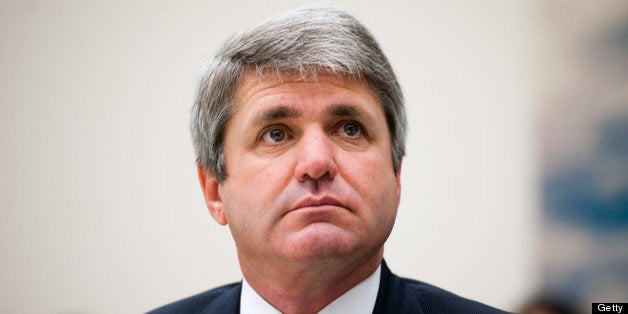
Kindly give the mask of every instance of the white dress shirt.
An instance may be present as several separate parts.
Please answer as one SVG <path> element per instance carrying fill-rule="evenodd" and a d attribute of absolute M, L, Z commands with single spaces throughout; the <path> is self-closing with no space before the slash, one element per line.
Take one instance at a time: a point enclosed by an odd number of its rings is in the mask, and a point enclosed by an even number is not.
<path fill-rule="evenodd" d="M 381 264 L 375 272 L 351 289 L 329 304 L 317 313 L 322 314 L 347 313 L 363 314 L 372 313 L 377 297 L 380 282 Z M 243 279 L 240 303 L 240 314 L 277 314 L 281 312 L 274 307 L 260 296 L 248 283 L 245 278 Z"/>

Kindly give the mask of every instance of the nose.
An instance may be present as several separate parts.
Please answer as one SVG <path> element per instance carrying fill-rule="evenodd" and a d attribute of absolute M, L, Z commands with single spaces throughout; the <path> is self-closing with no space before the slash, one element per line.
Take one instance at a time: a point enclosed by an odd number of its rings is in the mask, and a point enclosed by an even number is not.
<path fill-rule="evenodd" d="M 337 167 L 335 157 L 335 145 L 322 130 L 312 130 L 305 133 L 297 147 L 298 151 L 297 158 L 298 158 L 295 170 L 295 177 L 300 182 L 309 180 L 333 179 L 337 173 Z"/>

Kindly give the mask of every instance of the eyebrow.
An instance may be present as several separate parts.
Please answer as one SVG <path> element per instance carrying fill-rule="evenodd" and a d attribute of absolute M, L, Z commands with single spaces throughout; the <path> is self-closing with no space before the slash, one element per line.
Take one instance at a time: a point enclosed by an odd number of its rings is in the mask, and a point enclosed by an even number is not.
<path fill-rule="evenodd" d="M 280 105 L 261 112 L 255 119 L 259 123 L 271 123 L 278 120 L 298 118 L 301 115 L 298 109 L 289 105 Z M 342 117 L 365 118 L 369 117 L 359 108 L 355 106 L 346 104 L 332 104 L 327 110 L 327 115 L 331 117 Z"/>
<path fill-rule="evenodd" d="M 345 104 L 334 104 L 326 111 L 328 111 L 328 115 L 334 117 L 359 117 L 364 116 L 364 113 L 359 109 L 354 106 Z"/>
<path fill-rule="evenodd" d="M 299 116 L 299 112 L 296 108 L 284 105 L 282 105 L 262 112 L 257 116 L 256 120 L 260 122 L 265 123 L 271 122 L 282 119 L 291 118 L 295 118 Z"/>
<path fill-rule="evenodd" d="M 354 119 L 360 122 L 364 128 L 370 128 L 377 123 L 377 117 L 373 116 L 370 111 L 366 111 L 361 107 L 349 104 L 334 104 L 327 110 L 327 114 L 332 117 L 345 118 Z"/>

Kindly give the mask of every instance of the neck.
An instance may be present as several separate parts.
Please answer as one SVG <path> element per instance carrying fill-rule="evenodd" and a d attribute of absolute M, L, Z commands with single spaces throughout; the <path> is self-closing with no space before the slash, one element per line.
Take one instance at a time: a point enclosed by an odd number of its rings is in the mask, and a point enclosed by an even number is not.
<path fill-rule="evenodd" d="M 371 275 L 381 263 L 383 255 L 383 247 L 374 255 L 366 258 L 349 261 L 342 259 L 328 261 L 290 262 L 284 262 L 278 265 L 275 260 L 271 263 L 255 261 L 249 264 L 240 255 L 240 264 L 244 276 L 251 287 L 268 302 L 283 313 L 316 313 Z"/>

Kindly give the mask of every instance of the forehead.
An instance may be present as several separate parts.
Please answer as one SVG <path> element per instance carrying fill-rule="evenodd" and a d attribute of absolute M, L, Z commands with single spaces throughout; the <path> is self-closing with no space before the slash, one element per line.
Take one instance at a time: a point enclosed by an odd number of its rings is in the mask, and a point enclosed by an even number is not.
<path fill-rule="evenodd" d="M 365 80 L 357 79 L 347 75 L 338 75 L 321 71 L 304 74 L 291 72 L 286 73 L 282 73 L 274 71 L 268 71 L 261 73 L 253 71 L 249 71 L 241 75 L 236 88 L 235 99 L 235 112 L 246 104 L 258 104 L 258 100 L 280 95 L 284 97 L 297 96 L 305 96 L 316 95 L 321 96 L 352 97 L 357 97 L 369 102 L 374 102 L 381 107 L 379 99 L 373 91 L 371 87 Z"/>

